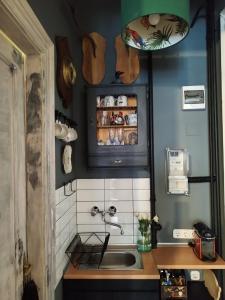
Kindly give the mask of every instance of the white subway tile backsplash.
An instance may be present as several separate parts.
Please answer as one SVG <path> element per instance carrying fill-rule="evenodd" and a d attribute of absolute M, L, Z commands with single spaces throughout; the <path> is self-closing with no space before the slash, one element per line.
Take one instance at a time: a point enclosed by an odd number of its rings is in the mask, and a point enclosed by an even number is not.
<path fill-rule="evenodd" d="M 66 226 L 62 231 L 56 238 L 55 253 L 58 253 L 59 249 L 60 250 L 67 240 L 69 240 L 70 234 L 69 230 L 70 230 L 69 226 Z"/>
<path fill-rule="evenodd" d="M 105 190 L 105 201 L 121 201 L 132 200 L 132 189 L 128 190 Z"/>
<path fill-rule="evenodd" d="M 66 186 L 66 192 L 63 187 L 55 191 L 56 215 L 56 226 L 55 224 L 56 240 L 55 250 L 56 252 L 56 285 L 63 275 L 63 271 L 68 261 L 65 251 L 71 241 L 77 232 L 110 232 L 110 237 L 109 244 L 131 244 L 135 243 L 138 235 L 138 221 L 135 213 L 142 212 L 150 213 L 150 189 L 149 178 L 131 178 L 115 179 L 80 179 L 74 180 Z M 118 209 L 115 216 L 111 217 L 106 213 L 105 220 L 122 225 L 125 235 L 121 235 L 120 229 L 114 226 L 106 225 L 103 221 L 101 215 L 91 216 L 90 211 L 93 206 L 98 206 L 100 210 L 108 210 L 110 206 L 114 206 Z M 65 196 L 70 194 L 75 191 L 72 196 Z"/>
<path fill-rule="evenodd" d="M 61 218 L 57 220 L 56 224 L 55 233 L 56 231 L 56 236 L 58 236 L 64 228 L 66 226 L 67 226 L 71 218 L 71 212 L 69 211 L 67 211 Z"/>
<path fill-rule="evenodd" d="M 77 180 L 73 180 L 71 183 L 71 187 L 72 191 L 76 191 L 77 189 Z"/>
<path fill-rule="evenodd" d="M 133 236 L 133 224 L 120 224 L 122 227 L 124 232 L 124 236 Z M 114 226 L 110 225 L 106 225 L 106 231 L 110 233 L 111 236 L 119 235 L 120 237 L 121 233 L 120 229 Z"/>
<path fill-rule="evenodd" d="M 140 201 L 134 201 L 134 212 L 137 213 L 146 212 L 144 213 L 149 213 L 150 209 L 150 201 L 144 201 L 138 200 Z"/>
<path fill-rule="evenodd" d="M 133 189 L 150 189 L 150 179 L 148 178 L 134 178 L 133 181 Z"/>
<path fill-rule="evenodd" d="M 95 202 L 100 201 L 104 201 L 104 190 L 93 190 L 89 189 L 91 190 L 78 190 L 77 193 L 77 201 L 91 201 Z"/>
<path fill-rule="evenodd" d="M 65 199 L 59 203 L 56 207 L 56 221 L 61 217 L 69 210 L 70 210 L 73 204 L 73 198 L 71 197 L 69 197 Z"/>
<path fill-rule="evenodd" d="M 87 225 L 78 225 L 78 232 L 105 232 L 105 226 L 104 224 L 100 225 L 99 224 L 97 225 L 89 224 Z"/>
<path fill-rule="evenodd" d="M 76 179 L 66 185 L 57 190 L 55 194 L 56 198 L 55 200 L 56 202 L 55 213 L 56 217 L 55 230 L 56 235 L 55 246 L 55 250 L 56 272 L 55 276 L 56 278 L 56 285 L 57 285 L 62 275 L 64 269 L 68 261 L 68 257 L 65 253 L 66 249 L 71 241 L 77 229 L 77 215 L 76 210 L 77 212 L 76 205 Z"/>
<path fill-rule="evenodd" d="M 110 206 L 115 206 L 117 210 L 117 213 L 122 212 L 133 212 L 133 201 L 108 201 L 106 202 L 105 203 L 105 209 L 108 210 Z"/>
<path fill-rule="evenodd" d="M 125 224 L 132 224 L 133 222 L 133 213 L 116 213 L 116 215 L 112 217 L 108 216 L 107 215 L 106 220 L 108 220 L 114 223 Z"/>
<path fill-rule="evenodd" d="M 74 205 L 71 206 L 71 212 L 74 214 L 76 214 L 77 210 L 77 203 L 76 202 L 72 204 Z"/>
<path fill-rule="evenodd" d="M 56 206 L 60 201 L 60 196 L 59 189 L 55 191 L 55 200 Z"/>
<path fill-rule="evenodd" d="M 70 221 L 69 224 L 69 236 L 71 242 L 72 240 L 76 234 L 77 232 L 77 220 L 76 216 L 73 216 Z"/>
<path fill-rule="evenodd" d="M 130 178 L 121 178 L 117 179 L 105 179 L 105 187 L 106 191 L 108 188 L 109 190 L 112 189 L 119 189 L 121 190 L 132 189 L 132 179 Z"/>
<path fill-rule="evenodd" d="M 69 197 L 71 198 L 73 203 L 76 203 L 77 196 L 77 192 L 75 192 Z"/>
<path fill-rule="evenodd" d="M 149 202 L 150 198 L 150 190 L 133 190 L 133 200 L 136 201 L 142 200 L 142 201 L 144 200 L 148 200 Z"/>
<path fill-rule="evenodd" d="M 104 202 L 79 202 L 81 201 L 77 202 L 77 212 L 80 213 L 80 212 L 85 213 L 83 212 L 89 213 L 91 212 L 91 208 L 94 206 L 97 206 L 100 210 L 104 210 Z"/>
<path fill-rule="evenodd" d="M 66 259 L 67 260 L 68 260 L 68 256 L 65 253 L 66 250 L 70 243 L 69 239 L 68 238 L 56 254 L 56 269 L 60 267 L 61 265 L 62 267 L 62 261 Z"/>
<path fill-rule="evenodd" d="M 138 223 L 135 223 L 134 226 L 134 236 L 139 234 L 139 229 L 138 231 L 139 226 Z"/>
<path fill-rule="evenodd" d="M 138 222 L 137 213 L 134 213 L 133 220 L 134 225 L 138 224 Z"/>
<path fill-rule="evenodd" d="M 104 222 L 102 220 L 101 216 L 99 214 L 93 217 L 90 213 L 78 213 L 77 216 L 77 222 L 79 225 L 82 224 L 93 224 L 97 225 L 100 224 L 104 224 Z"/>
<path fill-rule="evenodd" d="M 78 191 L 80 189 L 86 190 L 91 189 L 95 190 L 93 189 L 104 189 L 104 179 L 77 179 L 77 187 Z"/>
<path fill-rule="evenodd" d="M 68 189 L 69 185 L 66 185 L 68 186 L 64 188 L 64 186 L 62 186 L 62 187 L 58 189 L 59 195 L 59 202 L 60 202 L 66 198 L 65 193 L 65 189 Z"/>

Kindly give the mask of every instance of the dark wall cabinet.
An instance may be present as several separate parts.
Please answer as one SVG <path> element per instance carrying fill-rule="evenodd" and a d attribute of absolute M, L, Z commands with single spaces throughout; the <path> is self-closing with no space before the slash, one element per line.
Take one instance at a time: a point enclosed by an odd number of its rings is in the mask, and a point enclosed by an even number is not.
<path fill-rule="evenodd" d="M 103 85 L 105 86 L 87 87 L 87 105 L 88 127 L 88 167 L 144 167 L 148 166 L 148 150 L 147 117 L 147 87 L 144 85 L 134 85 L 130 86 L 122 85 Z"/>
<path fill-rule="evenodd" d="M 64 292 L 63 297 L 64 300 L 109 300 L 159 300 L 159 281 L 155 280 L 64 280 L 63 287 Z"/>

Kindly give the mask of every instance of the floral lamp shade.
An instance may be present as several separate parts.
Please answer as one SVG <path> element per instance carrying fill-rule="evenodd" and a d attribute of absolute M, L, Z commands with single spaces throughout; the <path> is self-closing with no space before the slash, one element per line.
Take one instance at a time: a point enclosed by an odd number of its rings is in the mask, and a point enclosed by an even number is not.
<path fill-rule="evenodd" d="M 185 38 L 189 31 L 189 0 L 121 0 L 122 31 L 122 38 L 127 45 L 142 50 L 157 50 L 169 47 L 179 42 Z"/>

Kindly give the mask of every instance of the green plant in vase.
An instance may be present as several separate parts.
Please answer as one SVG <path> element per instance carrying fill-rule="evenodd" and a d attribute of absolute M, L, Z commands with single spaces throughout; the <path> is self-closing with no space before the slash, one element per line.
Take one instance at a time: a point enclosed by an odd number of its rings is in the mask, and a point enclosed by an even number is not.
<path fill-rule="evenodd" d="M 139 234 L 137 242 L 137 248 L 139 252 L 147 252 L 151 250 L 151 243 L 150 226 L 151 222 L 150 215 L 148 214 L 143 213 L 139 213 L 138 215 L 137 213 L 138 223 L 138 229 L 140 234 Z"/>
<path fill-rule="evenodd" d="M 159 220 L 158 216 L 155 216 L 151 221 L 150 214 L 144 213 L 139 213 L 137 214 L 138 222 L 138 229 L 140 234 L 139 234 L 137 242 L 137 248 L 139 252 L 147 252 L 151 251 L 151 233 L 150 228 L 152 221 L 156 222 L 157 224 L 159 221 Z"/>

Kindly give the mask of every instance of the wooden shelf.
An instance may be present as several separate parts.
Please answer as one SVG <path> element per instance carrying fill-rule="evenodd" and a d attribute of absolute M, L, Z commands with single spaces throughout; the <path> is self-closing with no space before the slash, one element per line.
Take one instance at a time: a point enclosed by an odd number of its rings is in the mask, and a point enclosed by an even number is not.
<path fill-rule="evenodd" d="M 137 128 L 137 124 L 136 126 L 126 125 L 108 125 L 104 126 L 97 126 L 97 129 L 102 129 L 117 128 L 125 128 L 127 129 L 132 128 L 130 129 L 134 128 Z"/>
<path fill-rule="evenodd" d="M 225 262 L 222 258 L 218 256 L 218 259 L 214 262 L 209 262 L 203 261 L 197 258 L 197 256 L 193 253 L 193 249 L 191 247 L 187 246 L 179 247 L 175 246 L 165 247 L 162 246 L 152 251 L 153 253 L 154 259 L 158 269 L 225 269 Z"/>
<path fill-rule="evenodd" d="M 132 110 L 136 110 L 137 108 L 137 106 L 124 106 L 126 107 L 122 106 L 113 106 L 111 107 L 97 107 L 97 111 L 117 111 Z"/>

